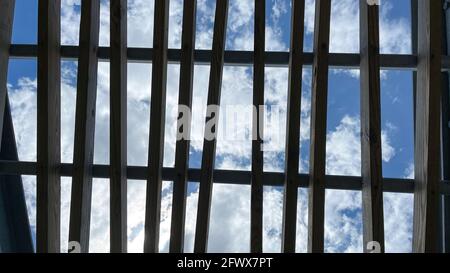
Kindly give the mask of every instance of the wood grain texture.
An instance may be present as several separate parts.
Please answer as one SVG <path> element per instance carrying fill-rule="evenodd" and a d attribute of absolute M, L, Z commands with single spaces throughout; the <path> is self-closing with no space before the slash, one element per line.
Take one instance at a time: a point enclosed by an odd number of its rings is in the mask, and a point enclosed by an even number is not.
<path fill-rule="evenodd" d="M 382 161 L 381 116 L 380 88 L 379 23 L 379 9 L 378 5 L 368 5 L 366 0 L 360 0 L 360 39 L 361 61 L 360 77 L 361 91 L 361 155 L 362 179 L 363 183 L 362 190 L 363 226 L 363 246 L 365 253 L 372 250 L 366 248 L 369 242 L 379 242 L 381 247 L 381 251 L 384 252 L 384 230 Z"/>
<path fill-rule="evenodd" d="M 296 244 L 297 218 L 298 182 L 300 150 L 300 121 L 301 109 L 303 48 L 305 1 L 298 1 L 292 1 L 291 39 L 289 69 L 288 96 L 287 119 L 286 144 L 286 161 L 285 180 L 284 195 L 282 251 L 285 253 L 294 253 Z"/>
<path fill-rule="evenodd" d="M 212 191 L 214 178 L 213 175 L 215 162 L 217 138 L 215 137 L 209 140 L 205 138 L 204 140 L 201 171 L 199 195 L 194 248 L 194 253 L 203 253 L 207 252 L 209 229 Z M 209 84 L 207 104 L 209 106 L 220 105 L 224 59 L 224 54 L 226 35 L 228 10 L 229 4 L 229 0 L 217 0 L 216 7 L 213 40 Z M 219 118 L 219 113 L 217 112 L 210 115 L 207 114 L 206 125 L 215 118 L 216 122 Z M 217 136 L 217 126 L 214 134 Z M 207 127 L 204 135 L 208 129 Z"/>
<path fill-rule="evenodd" d="M 59 171 L 61 143 L 60 131 L 61 121 L 60 66 L 60 0 L 52 1 L 39 1 L 38 8 L 38 48 L 37 71 L 37 182 L 37 204 L 36 227 L 36 252 L 41 253 L 60 253 L 60 176 Z"/>
<path fill-rule="evenodd" d="M 127 253 L 127 180 L 126 176 L 127 160 L 127 0 L 111 0 L 110 5 L 110 91 L 110 162 L 111 166 L 110 171 L 110 253 Z"/>
<path fill-rule="evenodd" d="M 439 234 L 438 230 L 439 216 L 439 187 L 441 175 L 440 170 L 440 135 L 441 77 L 442 35 L 442 6 L 440 1 L 428 0 L 423 0 L 418 2 L 418 59 L 417 82 L 416 109 L 415 156 L 415 181 L 413 235 L 413 251 L 417 253 L 439 252 Z"/>
<path fill-rule="evenodd" d="M 253 132 L 252 145 L 252 167 L 251 190 L 251 207 L 250 212 L 251 216 L 250 227 L 250 248 L 252 253 L 263 253 L 263 167 L 264 163 L 263 152 L 263 140 L 264 118 L 263 113 L 261 110 L 264 105 L 265 77 L 265 71 L 264 54 L 265 52 L 266 0 L 255 0 L 254 45 L 253 87 L 253 108 L 254 106 L 252 128 Z"/>
<path fill-rule="evenodd" d="M 161 205 L 162 170 L 163 166 L 164 148 L 165 122 L 166 96 L 167 74 L 167 58 L 168 36 L 169 4 L 169 0 L 156 0 L 155 3 L 153 48 L 154 52 L 152 67 L 152 81 L 151 102 L 149 152 L 146 209 L 144 251 L 146 253 L 157 253 L 159 250 L 159 237 Z"/>
<path fill-rule="evenodd" d="M 311 143 L 310 152 L 310 183 L 309 187 L 308 228 L 308 252 L 319 253 L 324 252 L 324 220 L 325 198 L 325 178 L 326 156 L 327 103 L 328 91 L 328 74 L 330 23 L 331 2 L 327 0 L 316 0 L 315 13 L 314 46 L 313 81 L 312 85 L 311 114 L 311 135 L 310 139 Z"/>
<path fill-rule="evenodd" d="M 69 232 L 69 241 L 75 241 L 80 243 L 81 247 L 81 252 L 85 253 L 89 251 L 89 241 L 92 191 L 92 169 L 94 153 L 95 123 L 97 88 L 98 58 L 97 55 L 99 39 L 99 31 L 100 1 L 81 0 L 81 16 L 79 48 L 80 54 L 78 62 L 77 92 L 76 103 L 75 129 L 74 148 L 74 157 L 73 161 L 74 169 L 72 184 Z"/>
<path fill-rule="evenodd" d="M 175 156 L 175 168 L 176 176 L 174 180 L 173 190 L 172 213 L 171 227 L 170 248 L 170 253 L 180 253 L 184 252 L 184 243 L 186 204 L 188 181 L 189 153 L 190 145 L 190 135 L 192 116 L 182 118 L 187 122 L 183 124 L 179 121 L 177 129 L 183 131 L 183 135 L 188 137 L 177 140 Z M 179 97 L 179 105 L 188 108 L 192 110 L 194 64 L 195 34 L 196 18 L 197 0 L 184 1 L 182 33 L 182 48 L 180 60 L 180 74 Z M 178 109 L 180 114 L 182 109 Z"/>

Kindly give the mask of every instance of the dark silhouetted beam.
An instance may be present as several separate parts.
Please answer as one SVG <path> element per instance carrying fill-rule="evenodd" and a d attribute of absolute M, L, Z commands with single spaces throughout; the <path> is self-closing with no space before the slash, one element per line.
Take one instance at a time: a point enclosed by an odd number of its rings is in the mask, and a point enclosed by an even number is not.
<path fill-rule="evenodd" d="M 188 180 L 188 174 L 191 122 L 192 118 L 190 114 L 184 113 L 183 120 L 187 122 L 183 124 L 179 123 L 177 129 L 182 133 L 183 138 L 177 138 L 175 160 L 175 170 L 176 174 L 173 187 L 172 217 L 171 224 L 170 253 L 182 253 L 184 249 L 185 218 L 186 214 L 186 204 Z M 187 107 L 192 110 L 194 63 L 195 35 L 197 0 L 184 1 L 182 44 L 180 72 L 179 99 L 179 105 L 183 107 Z M 181 109 L 179 109 L 179 115 L 183 115 Z"/>
<path fill-rule="evenodd" d="M 60 176 L 58 168 L 60 161 L 60 142 L 61 120 L 60 97 L 60 60 L 60 0 L 38 1 L 38 44 L 37 77 L 37 204 L 36 227 L 36 250 L 40 253 L 60 253 Z"/>
<path fill-rule="evenodd" d="M 208 241 L 211 201 L 214 177 L 213 177 L 216 153 L 217 135 L 217 126 L 208 129 L 208 125 L 205 128 L 205 136 L 203 148 L 202 163 L 199 194 L 194 250 L 195 253 L 204 253 L 207 251 Z M 220 105 L 222 82 L 222 75 L 224 63 L 224 54 L 226 34 L 229 0 L 217 0 L 216 7 L 212 51 L 209 85 L 207 104 L 208 106 Z M 206 124 L 214 121 L 218 121 L 219 117 L 218 110 L 214 113 L 207 113 Z M 206 134 L 213 132 L 208 140 Z"/>
<path fill-rule="evenodd" d="M 110 253 L 127 253 L 127 180 L 126 176 L 127 160 L 127 0 L 111 0 L 110 5 L 110 42 L 111 46 L 110 51 L 111 56 L 110 67 L 110 160 L 111 167 L 110 173 Z"/>
<path fill-rule="evenodd" d="M 287 120 L 286 143 L 286 162 L 284 195 L 282 251 L 286 253 L 295 253 L 297 213 L 298 183 L 297 179 L 299 171 L 300 147 L 300 123 L 301 107 L 302 85 L 302 76 L 304 25 L 304 21 L 305 1 L 292 0 L 291 41 L 289 71 L 288 94 Z"/>
<path fill-rule="evenodd" d="M 264 163 L 263 152 L 263 140 L 264 118 L 261 107 L 264 106 L 265 74 L 264 56 L 265 48 L 265 40 L 266 0 L 255 0 L 254 45 L 253 87 L 253 107 L 258 110 L 253 112 L 253 117 L 252 130 L 253 134 L 252 143 L 252 167 L 251 190 L 251 207 L 250 212 L 251 216 L 250 231 L 250 248 L 252 253 L 263 253 L 263 167 Z"/>
<path fill-rule="evenodd" d="M 169 15 L 169 0 L 155 0 L 154 30 L 154 38 L 153 42 L 154 50 L 152 69 L 151 111 L 150 118 L 150 130 L 148 170 L 146 209 L 144 253 L 157 253 L 159 250 L 159 241 L 161 194 L 163 160 L 164 150 L 165 117 L 166 101 L 167 67 L 168 27 Z"/>
<path fill-rule="evenodd" d="M 309 215 L 308 228 L 308 252 L 319 253 L 324 251 L 324 221 L 325 199 L 325 178 L 326 156 L 327 105 L 328 89 L 328 74 L 330 23 L 331 1 L 325 0 L 316 0 L 316 5 L 314 37 L 314 50 L 315 56 L 313 66 L 313 77 L 311 107 L 311 127 L 310 170 L 309 201 L 308 213 Z"/>
<path fill-rule="evenodd" d="M 69 241 L 75 241 L 80 243 L 82 253 L 89 252 L 89 242 L 92 192 L 92 169 L 94 153 L 95 121 L 97 89 L 97 83 L 98 63 L 97 52 L 99 40 L 99 31 L 100 1 L 82 0 L 81 5 L 80 46 L 80 54 L 78 62 L 77 94 L 76 103 L 74 156 L 73 163 L 74 167 L 72 184 L 69 233 Z"/>

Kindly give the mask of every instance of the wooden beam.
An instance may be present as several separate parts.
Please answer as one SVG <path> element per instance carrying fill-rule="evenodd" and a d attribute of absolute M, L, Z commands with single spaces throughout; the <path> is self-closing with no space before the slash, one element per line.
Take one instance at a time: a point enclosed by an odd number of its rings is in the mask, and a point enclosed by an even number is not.
<path fill-rule="evenodd" d="M 81 248 L 81 252 L 85 253 L 89 251 L 89 242 L 92 188 L 92 169 L 94 153 L 95 122 L 97 86 L 98 62 L 97 54 L 99 39 L 99 31 L 100 1 L 96 1 L 82 0 L 81 5 L 80 43 L 80 56 L 78 62 L 77 95 L 76 104 L 74 157 L 73 161 L 74 169 L 72 184 L 69 233 L 69 241 L 75 241 L 80 243 Z"/>
<path fill-rule="evenodd" d="M 15 0 L 6 0 L 0 2 L 0 64 L 0 144 L 1 142 L 2 134 L 4 118 L 6 102 L 7 90 L 7 80 L 9 60 L 9 50 L 11 42 L 12 36 L 13 22 L 14 14 Z"/>
<path fill-rule="evenodd" d="M 39 1 L 38 8 L 38 49 L 37 72 L 37 186 L 36 251 L 40 253 L 60 253 L 60 176 L 58 168 L 61 160 L 60 149 L 60 125 L 61 121 L 60 110 L 60 21 L 60 0 L 52 1 Z"/>
<path fill-rule="evenodd" d="M 380 84 L 380 58 L 379 54 L 380 50 L 379 39 L 379 5 L 369 5 L 367 0 L 360 0 L 360 40 L 361 62 L 360 76 L 361 90 L 361 155 L 362 179 L 363 183 L 362 192 L 363 224 L 363 233 L 364 251 L 368 252 L 372 250 L 367 248 L 369 242 L 376 242 L 380 243 L 381 251 L 384 252 L 384 229 L 382 160 L 381 117 Z"/>
<path fill-rule="evenodd" d="M 251 217 L 250 235 L 251 233 L 250 249 L 252 253 L 263 253 L 263 168 L 264 164 L 263 151 L 263 140 L 264 118 L 262 108 L 265 104 L 264 98 L 265 84 L 265 73 L 264 54 L 265 52 L 266 0 L 255 0 L 254 45 L 253 87 L 253 105 L 254 109 L 253 113 L 252 146 L 252 167 L 251 190 L 251 207 L 250 211 Z"/>
<path fill-rule="evenodd" d="M 314 54 L 313 75 L 311 107 L 311 129 L 310 166 L 309 205 L 308 212 L 309 216 L 308 227 L 308 252 L 319 253 L 324 252 L 324 221 L 325 199 L 326 149 L 327 111 L 328 83 L 328 70 L 329 66 L 328 61 L 329 45 L 331 1 L 325 0 L 316 0 L 315 15 L 314 44 Z"/>
<path fill-rule="evenodd" d="M 149 153 L 146 209 L 145 230 L 144 252 L 149 253 L 157 253 L 159 249 L 160 212 L 161 200 L 162 173 L 164 152 L 165 119 L 166 99 L 167 71 L 168 26 L 169 14 L 169 0 L 155 0 L 154 31 L 154 38 L 153 43 L 154 51 L 152 67 L 152 88 L 151 103 Z"/>
<path fill-rule="evenodd" d="M 294 253 L 296 244 L 297 212 L 298 184 L 300 149 L 300 125 L 301 107 L 302 85 L 302 71 L 303 55 L 304 21 L 305 1 L 292 1 L 291 40 L 289 71 L 288 94 L 287 121 L 285 162 L 286 162 L 283 217 L 283 228 L 282 251 L 286 253 Z"/>
<path fill-rule="evenodd" d="M 173 192 L 172 213 L 171 227 L 170 248 L 170 253 L 184 253 L 185 214 L 186 216 L 186 202 L 188 182 L 189 155 L 190 143 L 191 117 L 190 114 L 182 117 L 185 123 L 183 125 L 180 120 L 177 128 L 181 131 L 183 138 L 179 137 L 176 144 L 175 167 L 176 176 L 174 180 Z M 193 85 L 194 67 L 195 34 L 196 18 L 196 10 L 197 0 L 184 1 L 183 20 L 182 45 L 180 71 L 179 100 L 179 107 L 186 107 L 192 110 Z M 180 116 L 183 109 L 179 109 Z"/>
<path fill-rule="evenodd" d="M 441 72 L 440 68 L 442 51 L 442 6 L 440 1 L 428 0 L 423 0 L 418 2 L 418 63 L 416 109 L 415 157 L 415 187 L 414 210 L 413 241 L 413 251 L 418 253 L 439 251 L 439 234 L 438 230 L 439 216 L 439 187 L 441 175 L 440 170 L 440 128 Z"/>
<path fill-rule="evenodd" d="M 380 62 L 382 70 L 392 70 L 415 71 L 417 67 L 417 56 L 409 54 L 380 54 Z M 360 53 L 329 53 L 329 67 L 340 69 L 360 69 Z M 227 50 L 224 54 L 224 66 L 253 66 L 254 51 L 241 51 Z M 37 49 L 36 45 L 13 44 L 10 48 L 10 59 L 32 59 L 37 56 Z M 131 63 L 151 63 L 153 56 L 153 48 L 128 48 L 128 61 Z M 289 62 L 289 52 L 265 52 L 265 67 L 287 67 Z M 209 65 L 211 61 L 211 50 L 206 50 L 198 49 L 194 51 L 194 63 L 197 65 Z M 79 48 L 76 46 L 61 46 L 61 55 L 63 60 L 76 60 L 79 55 Z M 168 49 L 168 64 L 180 64 L 181 49 Z M 99 47 L 98 52 L 99 61 L 110 61 L 109 47 Z M 313 65 L 314 54 L 310 52 L 303 52 L 303 64 L 307 69 Z M 442 71 L 450 71 L 450 56 L 443 56 L 442 61 Z"/>
<path fill-rule="evenodd" d="M 127 164 L 127 0 L 111 0 L 110 5 L 110 53 L 111 55 L 110 68 L 110 162 L 111 166 L 110 173 L 110 253 L 127 253 L 127 176 L 126 172 Z"/>
<path fill-rule="evenodd" d="M 217 133 L 217 122 L 219 119 L 219 112 L 215 110 L 215 113 L 207 113 L 206 124 L 216 121 L 216 125 L 214 129 L 205 127 L 205 136 L 203 148 L 202 163 L 199 193 L 198 207 L 194 248 L 194 253 L 203 253 L 207 252 L 211 203 L 211 199 L 214 179 L 213 175 L 216 155 Z M 224 53 L 226 37 L 227 21 L 229 0 L 217 0 L 216 7 L 211 61 L 208 96 L 207 103 L 208 107 L 220 105 L 224 59 Z M 206 135 L 212 133 L 207 131 L 212 131 L 214 134 L 207 139 Z"/>

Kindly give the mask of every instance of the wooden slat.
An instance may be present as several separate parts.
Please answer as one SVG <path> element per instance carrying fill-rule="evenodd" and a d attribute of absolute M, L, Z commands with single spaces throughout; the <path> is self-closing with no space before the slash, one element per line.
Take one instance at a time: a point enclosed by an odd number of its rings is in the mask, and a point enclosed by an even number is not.
<path fill-rule="evenodd" d="M 376 242 L 380 243 L 381 251 L 384 252 L 384 216 L 383 209 L 382 160 L 381 119 L 380 84 L 379 27 L 379 5 L 369 5 L 367 0 L 360 0 L 360 39 L 361 61 L 360 77 L 361 89 L 361 152 L 362 179 L 363 183 L 362 193 L 363 223 L 363 233 L 364 251 L 367 252 L 372 250 L 367 248 L 369 242 Z"/>
<path fill-rule="evenodd" d="M 211 204 L 211 200 L 213 185 L 213 175 L 216 155 L 217 133 L 217 126 L 215 126 L 215 137 L 212 139 L 204 139 L 199 195 L 194 248 L 194 252 L 199 253 L 204 253 L 207 251 Z M 216 7 L 211 61 L 208 96 L 207 103 L 208 107 L 216 105 L 220 105 L 224 59 L 224 54 L 226 34 L 229 0 L 217 0 Z M 220 113 L 216 112 L 205 119 L 207 124 L 214 119 L 218 121 Z M 205 137 L 207 133 L 208 127 L 205 130 Z"/>
<path fill-rule="evenodd" d="M 296 244 L 298 182 L 300 147 L 300 119 L 301 111 L 302 79 L 303 47 L 304 19 L 305 1 L 292 1 L 291 41 L 289 69 L 288 96 L 287 121 L 286 142 L 286 162 L 284 195 L 283 226 L 282 251 L 286 253 L 294 253 Z"/>
<path fill-rule="evenodd" d="M 51 253 L 60 252 L 60 175 L 58 169 L 60 162 L 60 110 L 60 4 L 59 0 L 54 1 L 39 1 L 38 10 L 39 14 L 38 19 L 38 49 L 37 72 L 37 187 L 36 251 L 40 253 Z"/>
<path fill-rule="evenodd" d="M 82 0 L 81 5 L 80 46 L 80 56 L 78 62 L 77 95 L 76 104 L 74 157 L 73 161 L 74 169 L 72 184 L 69 233 L 69 241 L 75 241 L 80 243 L 82 253 L 88 252 L 89 248 L 90 219 L 91 209 L 92 185 L 92 170 L 94 151 L 95 123 L 98 60 L 97 54 L 99 39 L 99 31 L 100 1 L 96 1 Z"/>
<path fill-rule="evenodd" d="M 440 110 L 441 88 L 441 72 L 440 68 L 442 49 L 442 6 L 440 1 L 428 0 L 423 0 L 418 2 L 418 62 L 416 108 L 415 158 L 415 187 L 414 210 L 413 239 L 413 251 L 418 253 L 439 251 L 438 235 L 439 211 L 439 183 L 441 175 L 440 170 Z"/>
<path fill-rule="evenodd" d="M 178 140 L 176 144 L 175 167 L 176 176 L 174 180 L 173 192 L 172 213 L 171 227 L 170 248 L 170 253 L 180 253 L 184 252 L 184 238 L 185 226 L 186 204 L 188 181 L 189 153 L 190 141 L 191 115 L 182 117 L 187 122 L 183 124 L 178 124 L 178 130 L 182 130 L 183 136 L 187 137 Z M 180 71 L 179 105 L 185 107 L 192 109 L 193 86 L 194 64 L 195 35 L 196 17 L 196 10 L 197 0 L 184 1 L 182 44 Z"/>
<path fill-rule="evenodd" d="M 442 160 L 442 171 L 443 179 L 446 180 L 450 179 L 450 129 L 449 125 L 450 119 L 450 73 L 445 71 L 442 75 L 443 91 L 441 101 L 442 117 L 441 121 L 442 133 L 442 144 L 441 148 Z M 450 253 L 450 198 L 447 196 L 443 196 L 442 207 L 442 233 L 443 239 L 442 252 L 446 253 Z M 450 4 L 448 1 L 444 7 L 443 20 L 443 29 L 444 37 L 442 50 L 444 55 L 448 55 L 450 52 Z"/>
<path fill-rule="evenodd" d="M 265 40 L 266 0 L 255 0 L 254 45 L 253 87 L 253 108 L 254 106 L 253 119 L 252 158 L 251 198 L 251 207 L 250 211 L 251 217 L 250 235 L 251 233 L 250 249 L 252 253 L 263 253 L 263 167 L 264 163 L 263 152 L 263 142 L 264 116 L 260 106 L 264 106 L 265 74 L 264 54 L 265 52 Z"/>
<path fill-rule="evenodd" d="M 1 142 L 6 102 L 7 90 L 7 79 L 9 59 L 9 50 L 11 42 L 13 25 L 14 11 L 15 4 L 15 0 L 6 0 L 0 2 L 0 68 L 0 144 Z"/>
<path fill-rule="evenodd" d="M 111 56 L 110 67 L 110 105 L 111 109 L 110 120 L 110 193 L 110 253 L 127 253 L 127 180 L 126 176 L 127 160 L 127 0 L 111 0 L 110 5 L 110 43 L 111 47 L 110 52 Z"/>
<path fill-rule="evenodd" d="M 314 44 L 314 54 L 313 75 L 311 107 L 311 129 L 310 166 L 309 205 L 308 212 L 309 216 L 308 227 L 308 252 L 319 253 L 324 251 L 324 221 L 325 199 L 325 178 L 326 156 L 327 103 L 328 91 L 328 59 L 329 45 L 330 23 L 331 1 L 325 0 L 316 0 L 315 15 Z"/>
<path fill-rule="evenodd" d="M 149 253 L 157 253 L 159 249 L 160 212 L 161 200 L 162 172 L 163 165 L 165 123 L 166 96 L 167 74 L 167 58 L 168 36 L 169 0 L 155 0 L 154 29 L 154 38 L 153 43 L 154 51 L 152 67 L 152 84 L 150 128 L 148 171 L 147 192 L 146 208 L 145 231 L 144 252 Z"/>

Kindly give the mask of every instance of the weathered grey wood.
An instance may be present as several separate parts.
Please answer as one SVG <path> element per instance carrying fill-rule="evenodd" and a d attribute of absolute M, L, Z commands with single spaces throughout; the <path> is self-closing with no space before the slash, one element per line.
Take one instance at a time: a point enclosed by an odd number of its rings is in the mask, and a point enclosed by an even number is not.
<path fill-rule="evenodd" d="M 250 212 L 251 216 L 250 227 L 250 249 L 252 253 L 263 253 L 263 167 L 264 163 L 263 152 L 263 139 L 264 119 L 263 112 L 259 110 L 264 106 L 265 76 L 264 54 L 265 50 L 265 40 L 266 0 L 255 0 L 254 45 L 253 87 L 253 107 L 258 111 L 253 112 L 252 134 L 253 132 L 252 145 L 252 167 L 251 190 L 251 207 Z"/>
<path fill-rule="evenodd" d="M 180 253 L 184 252 L 184 241 L 187 191 L 188 183 L 189 154 L 190 144 L 191 116 L 186 116 L 183 120 L 187 121 L 184 125 L 180 122 L 177 129 L 184 134 L 187 138 L 178 139 L 176 144 L 175 165 L 175 169 L 176 175 L 174 180 L 173 191 L 172 213 L 171 226 L 170 249 L 170 253 Z M 184 1 L 182 43 L 182 47 L 180 63 L 179 105 L 187 108 L 192 109 L 194 63 L 195 35 L 197 0 L 191 0 L 189 1 Z M 180 114 L 182 109 L 178 109 Z M 181 128 L 182 124 L 185 127 Z"/>
<path fill-rule="evenodd" d="M 61 118 L 60 113 L 60 7 L 60 0 L 52 1 L 39 1 L 38 8 L 38 49 L 37 72 L 37 204 L 36 227 L 36 251 L 40 253 L 55 253 L 60 252 L 60 175 L 58 169 L 60 162 L 60 123 Z"/>
<path fill-rule="evenodd" d="M 194 248 L 194 253 L 204 253 L 207 251 L 211 203 L 213 184 L 214 177 L 213 177 L 216 153 L 217 135 L 217 126 L 214 131 L 216 135 L 211 139 L 204 139 L 199 194 L 198 207 Z M 220 105 L 222 82 L 222 76 L 224 61 L 224 53 L 226 37 L 227 20 L 229 0 L 218 0 L 216 6 L 211 62 L 207 106 Z M 214 119 L 219 120 L 219 113 L 217 112 L 206 117 L 206 124 Z M 208 128 L 205 128 L 205 136 L 206 136 Z"/>
<path fill-rule="evenodd" d="M 13 22 L 14 14 L 15 0 L 5 0 L 0 2 L 0 144 L 1 142 L 2 134 L 4 118 L 6 100 L 7 92 L 7 79 L 9 59 L 9 50 L 11 42 L 12 34 Z"/>
<path fill-rule="evenodd" d="M 297 180 L 299 172 L 300 144 L 300 123 L 301 107 L 302 85 L 302 76 L 304 25 L 304 21 L 305 1 L 298 1 L 292 1 L 291 37 L 288 90 L 287 125 L 286 138 L 286 156 L 284 196 L 283 219 L 282 251 L 286 253 L 294 253 L 296 244 L 297 214 L 298 182 Z"/>
<path fill-rule="evenodd" d="M 111 167 L 110 173 L 110 253 L 127 253 L 127 176 L 126 172 L 127 164 L 127 0 L 111 0 L 110 5 L 110 52 L 111 56 L 110 69 L 110 160 Z"/>
<path fill-rule="evenodd" d="M 379 5 L 369 5 L 367 0 L 360 0 L 360 40 L 361 62 L 360 76 L 361 90 L 361 161 L 363 186 L 362 191 L 363 227 L 363 246 L 365 253 L 373 250 L 367 247 L 369 242 L 379 242 L 381 247 L 381 252 L 384 252 L 384 228 L 382 160 L 381 119 L 380 84 L 379 29 Z"/>
<path fill-rule="evenodd" d="M 96 1 L 82 0 L 81 5 L 80 43 L 80 56 L 78 62 L 77 95 L 76 102 L 76 107 L 74 149 L 74 157 L 73 162 L 74 168 L 72 185 L 70 215 L 69 234 L 69 241 L 75 241 L 80 243 L 82 253 L 89 252 L 89 241 L 92 191 L 92 169 L 94 153 L 95 122 L 97 83 L 98 61 L 97 54 L 99 39 L 99 31 L 100 1 Z"/>
<path fill-rule="evenodd" d="M 423 0 L 418 2 L 418 62 L 416 108 L 415 158 L 415 187 L 414 210 L 413 239 L 413 251 L 418 253 L 439 251 L 438 235 L 439 209 L 439 183 L 441 175 L 440 170 L 440 110 L 441 88 L 441 76 L 440 69 L 442 49 L 442 6 L 440 1 L 428 0 Z"/>
<path fill-rule="evenodd" d="M 154 29 L 154 39 L 153 41 L 154 51 L 152 67 L 152 86 L 151 103 L 149 153 L 146 208 L 145 231 L 144 252 L 149 253 L 157 253 L 159 249 L 160 212 L 161 200 L 162 172 L 163 165 L 164 145 L 165 123 L 166 94 L 167 76 L 167 59 L 168 37 L 169 0 L 155 0 Z"/>
<path fill-rule="evenodd" d="M 319 253 L 324 251 L 324 220 L 325 198 L 325 178 L 326 156 L 327 105 L 328 89 L 328 61 L 330 25 L 330 19 L 331 3 L 327 0 L 316 0 L 315 15 L 314 46 L 314 51 L 315 55 L 313 67 L 313 75 L 311 107 L 311 129 L 310 168 L 309 203 L 308 212 L 309 216 L 308 227 L 308 252 Z"/>

